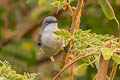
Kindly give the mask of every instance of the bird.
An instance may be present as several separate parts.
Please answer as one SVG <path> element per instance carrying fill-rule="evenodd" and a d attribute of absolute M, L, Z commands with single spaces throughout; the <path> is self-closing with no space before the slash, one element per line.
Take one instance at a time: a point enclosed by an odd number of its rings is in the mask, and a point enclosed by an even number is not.
<path fill-rule="evenodd" d="M 54 57 L 53 56 L 57 54 L 61 49 L 64 45 L 64 44 L 63 40 L 56 40 L 55 38 L 59 37 L 53 33 L 55 30 L 59 30 L 58 26 L 58 22 L 56 18 L 53 16 L 49 16 L 45 17 L 45 18 L 42 23 L 41 28 L 41 30 L 38 35 L 38 40 L 37 45 L 40 46 L 40 51 L 45 54 L 49 57 L 50 57 L 50 58 L 54 65 Z M 54 67 L 55 69 L 55 66 Z"/>

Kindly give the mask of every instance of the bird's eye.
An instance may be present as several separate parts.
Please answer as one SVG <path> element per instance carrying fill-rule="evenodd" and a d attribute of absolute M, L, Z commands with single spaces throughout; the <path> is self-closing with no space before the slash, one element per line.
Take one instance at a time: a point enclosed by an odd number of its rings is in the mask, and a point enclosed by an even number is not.
<path fill-rule="evenodd" d="M 53 23 L 57 23 L 57 21 L 47 21 L 47 24 Z"/>
<path fill-rule="evenodd" d="M 53 22 L 51 22 L 51 21 L 47 21 L 48 24 Z"/>

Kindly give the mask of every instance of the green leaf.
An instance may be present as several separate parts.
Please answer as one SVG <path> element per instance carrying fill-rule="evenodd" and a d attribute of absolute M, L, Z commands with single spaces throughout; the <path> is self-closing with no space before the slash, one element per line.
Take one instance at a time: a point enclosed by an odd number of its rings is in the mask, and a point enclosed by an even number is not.
<path fill-rule="evenodd" d="M 89 62 L 89 59 L 87 58 L 83 58 L 85 59 L 81 59 L 81 61 L 85 62 Z"/>
<path fill-rule="evenodd" d="M 95 65 L 98 71 L 99 65 L 99 58 L 97 58 L 95 62 Z"/>
<path fill-rule="evenodd" d="M 60 2 L 63 2 L 65 0 L 60 0 Z"/>
<path fill-rule="evenodd" d="M 30 76 L 18 74 L 17 75 L 16 71 L 13 70 L 9 64 L 8 66 L 9 63 L 5 61 L 5 62 L 0 61 L 0 64 L 2 64 L 0 67 L 0 77 L 6 78 L 3 80 L 39 80 L 37 79 L 39 74 L 33 73 L 28 75 L 30 75 Z M 0 78 L 0 80 L 1 80 L 1 79 Z"/>
<path fill-rule="evenodd" d="M 120 64 L 120 55 L 114 53 L 112 57 L 113 60 L 118 64 Z"/>
<path fill-rule="evenodd" d="M 112 7 L 108 1 L 109 0 L 98 0 L 99 3 L 102 8 L 105 15 L 108 19 L 112 20 L 114 17 L 114 12 L 112 8 Z"/>
<path fill-rule="evenodd" d="M 74 35 L 78 35 L 82 32 L 80 28 L 79 30 L 76 30 L 74 34 Z"/>
<path fill-rule="evenodd" d="M 69 37 L 70 34 L 67 30 L 63 29 L 61 29 L 61 31 L 64 35 L 68 35 Z"/>
<path fill-rule="evenodd" d="M 77 67 L 77 74 L 81 75 L 82 73 L 86 71 L 88 64 L 85 63 L 80 65 Z"/>
<path fill-rule="evenodd" d="M 101 49 L 104 60 L 109 60 L 111 57 L 111 50 L 112 52 L 111 48 L 103 48 Z"/>
<path fill-rule="evenodd" d="M 61 30 L 57 30 L 53 32 L 55 34 L 59 36 L 70 36 L 70 32 L 64 29 L 59 29 Z"/>
<path fill-rule="evenodd" d="M 54 7 L 57 7 L 59 3 L 59 1 L 56 1 L 50 4 Z"/>
<path fill-rule="evenodd" d="M 78 47 L 79 50 L 82 50 L 86 48 L 88 46 L 84 44 L 83 45 Z"/>
<path fill-rule="evenodd" d="M 107 0 L 98 0 L 99 3 L 102 8 L 104 13 L 107 18 L 111 20 L 114 19 L 115 19 L 116 23 L 117 22 L 119 28 L 119 23 L 116 17 L 113 9 L 109 1 Z"/>

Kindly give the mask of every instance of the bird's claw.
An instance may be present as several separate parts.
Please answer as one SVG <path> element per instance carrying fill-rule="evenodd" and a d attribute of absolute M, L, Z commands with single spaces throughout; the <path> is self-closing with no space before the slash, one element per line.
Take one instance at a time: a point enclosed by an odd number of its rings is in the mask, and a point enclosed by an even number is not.
<path fill-rule="evenodd" d="M 54 69 L 55 74 L 57 74 L 59 71 L 56 69 Z"/>

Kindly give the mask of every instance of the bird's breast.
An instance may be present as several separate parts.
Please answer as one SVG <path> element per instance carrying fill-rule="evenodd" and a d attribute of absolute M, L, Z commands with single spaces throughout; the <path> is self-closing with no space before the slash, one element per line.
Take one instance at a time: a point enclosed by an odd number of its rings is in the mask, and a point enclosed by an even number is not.
<path fill-rule="evenodd" d="M 58 28 L 54 26 L 56 25 L 50 25 L 48 26 L 44 29 L 44 30 L 42 34 L 42 44 L 46 46 L 49 46 L 57 44 L 56 43 L 55 37 L 56 38 L 57 37 L 59 37 L 52 32 L 58 29 Z"/>
<path fill-rule="evenodd" d="M 54 32 L 47 32 L 43 34 L 42 35 L 42 41 L 41 41 L 43 46 L 53 47 L 53 48 L 57 46 L 59 43 L 60 42 L 55 40 L 55 38 L 59 37 L 58 36 L 54 34 L 52 33 Z"/>
<path fill-rule="evenodd" d="M 45 53 L 51 54 L 55 54 L 59 49 L 60 51 L 61 46 L 62 48 L 63 41 L 59 40 L 55 40 L 55 38 L 59 37 L 52 32 L 56 30 L 59 28 L 52 26 L 54 27 L 46 27 L 46 28 L 43 32 L 41 37 L 42 49 L 43 49 Z"/>

